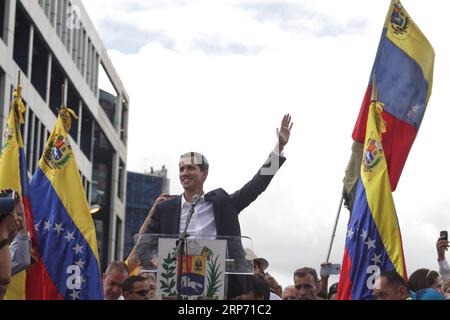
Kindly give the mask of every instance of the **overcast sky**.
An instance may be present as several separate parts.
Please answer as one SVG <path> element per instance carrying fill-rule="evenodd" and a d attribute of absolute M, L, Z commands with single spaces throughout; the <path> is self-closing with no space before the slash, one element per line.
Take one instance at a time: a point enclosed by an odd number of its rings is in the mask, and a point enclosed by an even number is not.
<path fill-rule="evenodd" d="M 291 113 L 294 123 L 291 139 L 285 150 L 287 160 L 265 193 L 240 215 L 242 233 L 252 238 L 254 251 L 270 261 L 269 271 L 284 286 L 292 284 L 292 273 L 297 267 L 309 266 L 317 268 L 325 260 L 342 188 L 342 180 L 351 150 L 351 135 L 369 78 L 381 32 L 390 1 L 367 0 L 363 3 L 359 0 L 249 1 L 239 0 L 113 0 L 83 1 L 131 98 L 129 126 L 128 170 L 142 172 L 165 165 L 169 171 L 171 194 L 183 192 L 178 180 L 177 165 L 180 154 L 194 150 L 205 154 L 211 164 L 205 192 L 222 186 L 230 194 L 245 184 L 257 171 L 275 145 L 276 133 L 284 113 Z M 440 230 L 450 230 L 449 150 L 450 88 L 450 41 L 448 37 L 448 15 L 440 0 L 402 0 L 403 5 L 434 47 L 436 55 L 433 93 L 419 133 L 407 162 L 394 197 L 402 233 L 408 274 L 421 267 L 437 269 L 435 244 Z M 348 216 L 347 210 L 343 209 L 331 258 L 332 262 L 341 263 Z"/>

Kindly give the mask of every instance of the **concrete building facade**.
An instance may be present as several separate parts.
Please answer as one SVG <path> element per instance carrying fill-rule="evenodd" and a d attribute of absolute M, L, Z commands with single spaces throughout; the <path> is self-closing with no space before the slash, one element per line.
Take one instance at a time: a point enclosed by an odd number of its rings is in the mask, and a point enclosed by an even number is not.
<path fill-rule="evenodd" d="M 124 224 L 125 219 L 127 144 L 129 97 L 101 41 L 80 0 L 0 0 L 0 126 L 3 133 L 7 120 L 13 91 L 16 86 L 18 70 L 22 73 L 23 98 L 27 108 L 25 124 L 22 129 L 30 175 L 35 171 L 48 137 L 56 122 L 57 111 L 66 96 L 64 103 L 77 113 L 79 120 L 72 123 L 71 140 L 88 200 L 92 204 L 99 204 L 103 210 L 94 217 L 97 233 L 102 269 L 111 261 L 123 258 Z M 112 92 L 101 90 L 99 80 L 102 75 L 107 80 Z M 61 91 L 63 83 L 65 88 L 64 96 Z"/>

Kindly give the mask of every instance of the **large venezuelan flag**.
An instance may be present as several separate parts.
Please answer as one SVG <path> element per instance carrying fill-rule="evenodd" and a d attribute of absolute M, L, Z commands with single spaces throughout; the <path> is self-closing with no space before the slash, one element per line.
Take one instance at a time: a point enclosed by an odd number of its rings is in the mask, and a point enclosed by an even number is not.
<path fill-rule="evenodd" d="M 34 226 L 32 218 L 29 194 L 29 186 L 23 141 L 20 129 L 20 125 L 24 123 L 23 115 L 26 110 L 21 96 L 22 88 L 20 85 L 14 93 L 14 100 L 11 104 L 10 112 L 6 128 L 3 137 L 4 138 L 2 148 L 0 155 L 0 190 L 11 189 L 16 191 L 21 197 L 25 211 L 26 225 L 32 240 L 34 240 Z M 23 300 L 27 297 L 25 289 L 26 285 L 27 272 L 24 271 L 13 277 L 5 296 L 5 300 Z"/>
<path fill-rule="evenodd" d="M 352 136 L 356 144 L 364 144 L 368 112 L 371 101 L 372 83 L 373 75 L 376 79 L 376 85 L 380 91 L 379 101 L 384 103 L 383 117 L 387 124 L 387 130 L 382 136 L 385 155 L 388 167 L 392 192 L 395 191 L 404 166 L 423 119 L 432 90 L 434 62 L 435 55 L 432 46 L 398 0 L 392 0 L 385 22 L 369 83 Z M 344 181 L 345 190 L 349 195 L 358 180 L 359 161 L 361 157 L 361 146 L 353 145 L 353 153 L 357 153 L 355 165 L 349 164 Z"/>
<path fill-rule="evenodd" d="M 37 249 L 40 259 L 40 267 L 36 273 L 32 283 L 28 283 L 27 291 L 34 293 L 33 299 L 56 300 L 60 299 L 75 300 L 98 300 L 103 299 L 103 295 L 95 230 L 81 182 L 73 150 L 70 145 L 68 131 L 70 127 L 72 110 L 63 107 L 59 113 L 57 123 L 48 141 L 37 170 L 33 176 L 30 185 L 30 190 L 37 242 Z"/>
<path fill-rule="evenodd" d="M 371 299 L 374 281 L 381 272 L 394 270 L 406 279 L 406 270 L 400 230 L 395 209 L 390 185 L 387 162 L 381 137 L 381 133 L 386 130 L 381 103 L 372 103 L 369 110 L 363 158 L 360 173 L 353 212 L 348 227 L 346 242 L 338 288 L 337 300 L 350 300 Z"/>

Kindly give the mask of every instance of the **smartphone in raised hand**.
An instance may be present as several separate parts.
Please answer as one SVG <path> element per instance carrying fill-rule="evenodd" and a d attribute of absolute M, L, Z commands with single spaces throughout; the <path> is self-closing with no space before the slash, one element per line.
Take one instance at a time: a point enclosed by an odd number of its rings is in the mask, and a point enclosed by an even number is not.
<path fill-rule="evenodd" d="M 440 240 L 444 240 L 448 241 L 448 232 L 446 231 L 441 231 L 440 234 Z"/>
<path fill-rule="evenodd" d="M 325 264 L 321 266 L 320 275 L 327 275 L 340 274 L 341 266 L 340 264 L 333 264 L 329 263 L 331 264 Z"/>

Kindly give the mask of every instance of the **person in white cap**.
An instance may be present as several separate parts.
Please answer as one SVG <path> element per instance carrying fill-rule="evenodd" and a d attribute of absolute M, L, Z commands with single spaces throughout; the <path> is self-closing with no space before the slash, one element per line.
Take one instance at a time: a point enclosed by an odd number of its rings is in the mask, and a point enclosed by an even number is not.
<path fill-rule="evenodd" d="M 270 288 L 271 288 L 270 293 L 270 300 L 282 300 L 282 298 L 274 292 L 273 293 L 273 288 L 271 284 L 271 281 L 276 280 L 265 271 L 268 267 L 269 263 L 266 259 L 262 257 L 258 257 L 254 252 L 254 251 L 248 248 L 246 250 L 245 248 L 246 258 L 248 260 L 253 260 L 254 268 L 254 273 L 263 275 Z M 269 280 L 269 276 L 271 279 L 273 280 Z"/>

